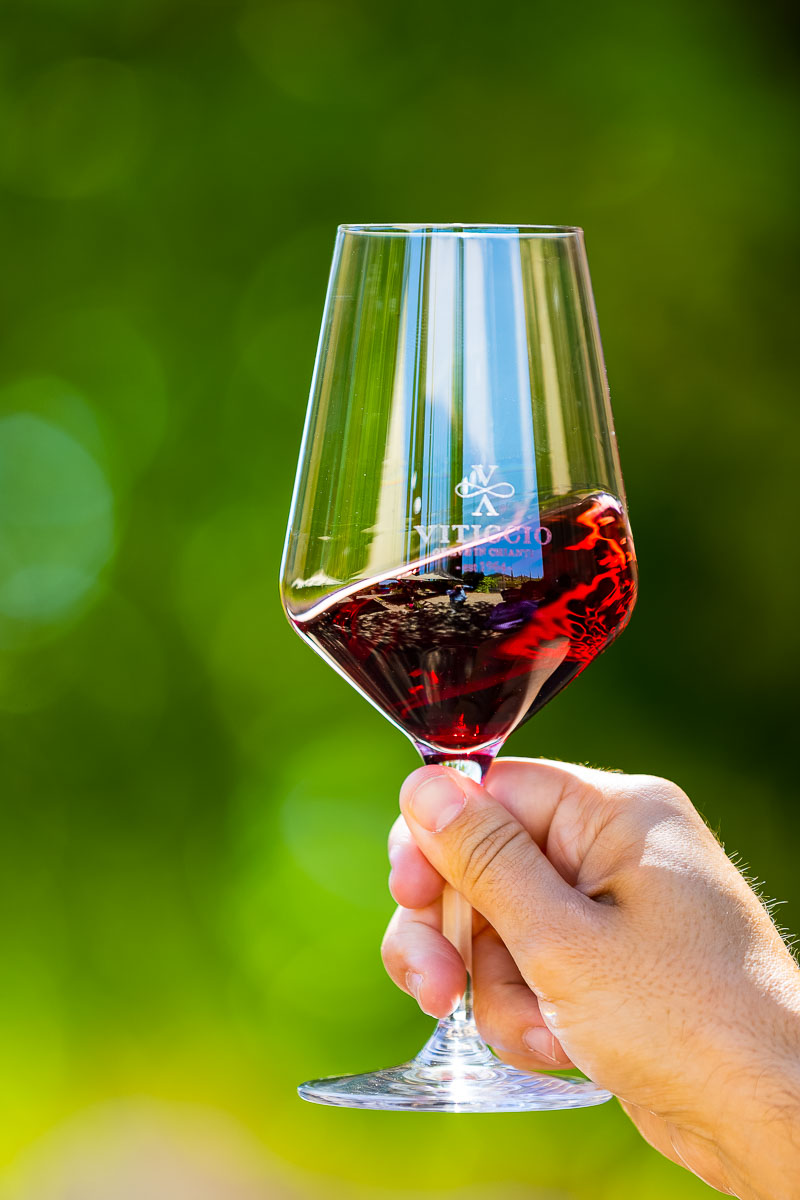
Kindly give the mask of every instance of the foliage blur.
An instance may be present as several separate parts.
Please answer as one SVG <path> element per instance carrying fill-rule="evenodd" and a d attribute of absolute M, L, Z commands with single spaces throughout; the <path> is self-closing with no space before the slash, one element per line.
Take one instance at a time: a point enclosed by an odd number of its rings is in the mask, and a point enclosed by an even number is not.
<path fill-rule="evenodd" d="M 576 1113 L 486 1118 L 356 1113 L 301 1105 L 292 1088 L 306 1076 L 387 1065 L 416 1051 L 430 1023 L 383 977 L 377 946 L 389 912 L 384 841 L 402 776 L 416 765 L 412 748 L 292 634 L 278 606 L 276 577 L 336 223 L 343 221 L 510 221 L 584 225 L 642 574 L 638 612 L 618 645 L 511 741 L 509 750 L 673 776 L 771 894 L 787 901 L 785 924 L 799 928 L 793 707 L 798 663 L 796 520 L 798 417 L 791 312 L 797 281 L 797 96 L 787 11 L 775 0 L 744 10 L 729 1 L 502 6 L 412 0 L 400 7 L 357 0 L 5 0 L 0 17 L 0 616 L 2 988 L 0 992 L 0 1194 L 14 1200 L 416 1196 L 610 1200 L 703 1196 L 709 1191 L 644 1145 L 616 1106 Z"/>

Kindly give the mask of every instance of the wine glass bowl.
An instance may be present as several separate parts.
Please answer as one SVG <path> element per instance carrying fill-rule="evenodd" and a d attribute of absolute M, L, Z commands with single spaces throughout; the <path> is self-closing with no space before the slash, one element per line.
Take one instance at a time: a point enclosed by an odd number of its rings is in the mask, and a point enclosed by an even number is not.
<path fill-rule="evenodd" d="M 539 577 L 470 570 L 463 564 L 475 562 L 469 553 L 449 556 L 435 572 L 413 567 L 393 578 L 369 584 L 318 606 L 293 622 L 298 631 L 422 749 L 444 754 L 475 752 L 502 742 L 579 673 L 624 627 L 635 599 L 636 581 L 628 528 L 620 503 L 611 495 L 592 493 L 543 507 L 537 532 L 543 539 Z M 506 557 L 529 531 L 516 529 L 510 537 L 494 538 L 488 548 Z"/>
<path fill-rule="evenodd" d="M 388 225 L 339 227 L 281 571 L 282 602 L 295 630 L 415 744 L 426 762 L 443 762 L 480 780 L 505 739 L 582 671 L 622 631 L 636 599 L 636 568 L 582 232 L 567 226 Z M 322 1103 L 479 1111 L 577 1106 L 609 1098 L 588 1081 L 527 1074 L 502 1065 L 482 1043 L 473 1022 L 469 988 L 459 1007 L 437 1030 L 419 1057 L 399 1068 L 303 1085 L 301 1095 Z M 444 930 L 469 965 L 471 913 L 463 900 L 447 891 Z"/>

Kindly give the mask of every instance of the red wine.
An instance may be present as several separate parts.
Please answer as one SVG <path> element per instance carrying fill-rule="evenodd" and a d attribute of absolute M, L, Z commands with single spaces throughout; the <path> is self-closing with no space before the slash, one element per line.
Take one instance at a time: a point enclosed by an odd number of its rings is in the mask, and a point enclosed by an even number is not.
<path fill-rule="evenodd" d="M 628 621 L 636 597 L 636 569 L 630 533 L 620 502 L 604 493 L 584 493 L 543 506 L 536 535 L 536 577 L 514 572 L 532 561 L 496 537 L 490 573 L 467 569 L 476 559 L 454 553 L 394 578 L 369 582 L 343 596 L 334 594 L 308 617 L 293 618 L 296 629 L 416 742 L 435 751 L 466 753 L 500 740 L 539 709 L 576 676 L 611 642 Z"/>

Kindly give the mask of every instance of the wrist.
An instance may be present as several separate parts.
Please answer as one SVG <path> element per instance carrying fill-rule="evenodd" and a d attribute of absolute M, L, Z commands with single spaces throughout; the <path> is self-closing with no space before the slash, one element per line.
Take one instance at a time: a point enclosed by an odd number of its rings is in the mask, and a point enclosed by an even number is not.
<path fill-rule="evenodd" d="M 800 1056 L 792 1063 L 786 1063 L 780 1068 L 760 1075 L 753 1090 L 752 1118 L 738 1121 L 738 1128 L 730 1128 L 720 1141 L 719 1154 L 722 1170 L 731 1192 L 742 1200 L 793 1200 L 800 1177 Z"/>
<path fill-rule="evenodd" d="M 765 1000 L 760 1010 L 758 1027 L 742 1044 L 738 1069 L 729 1075 L 724 1096 L 720 1096 L 716 1115 L 710 1119 L 710 1133 L 716 1148 L 721 1174 L 730 1192 L 742 1200 L 792 1200 L 797 1194 L 797 1182 L 800 1177 L 800 972 L 795 972 L 796 978 L 775 997 Z"/>

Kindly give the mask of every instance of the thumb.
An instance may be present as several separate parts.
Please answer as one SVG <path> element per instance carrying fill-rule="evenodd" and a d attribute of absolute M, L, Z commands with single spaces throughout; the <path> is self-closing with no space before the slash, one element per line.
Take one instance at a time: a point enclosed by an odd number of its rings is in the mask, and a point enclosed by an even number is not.
<path fill-rule="evenodd" d="M 434 868 L 488 920 L 511 951 L 524 948 L 533 927 L 540 934 L 557 933 L 574 906 L 575 893 L 540 850 L 523 825 L 479 784 L 452 770 L 438 766 L 421 768 L 410 775 L 401 789 L 400 806 L 415 841 Z"/>

